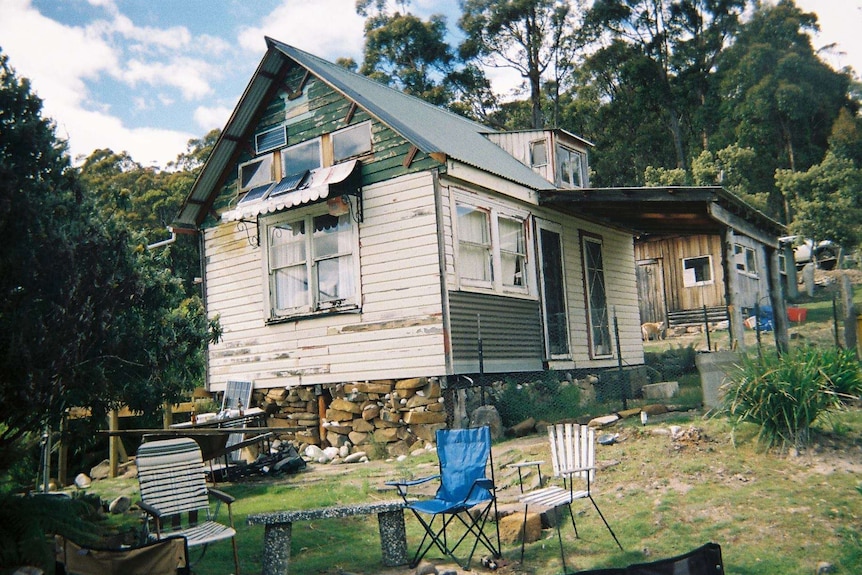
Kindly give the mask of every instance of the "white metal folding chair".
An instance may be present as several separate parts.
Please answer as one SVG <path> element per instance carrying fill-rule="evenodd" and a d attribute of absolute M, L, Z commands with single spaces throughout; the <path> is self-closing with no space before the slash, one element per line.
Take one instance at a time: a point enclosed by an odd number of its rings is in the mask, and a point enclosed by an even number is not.
<path fill-rule="evenodd" d="M 543 486 L 541 476 L 541 461 L 534 461 L 511 464 L 518 469 L 522 493 L 519 499 L 525 506 L 524 524 L 526 524 L 529 506 L 536 506 L 554 509 L 555 514 L 558 508 L 564 505 L 568 506 L 575 536 L 578 537 L 574 515 L 571 509 L 572 501 L 588 498 L 596 510 L 618 546 L 622 550 L 622 546 L 602 513 L 593 497 L 591 488 L 597 471 L 595 463 L 595 431 L 588 426 L 568 423 L 548 426 L 551 458 L 553 466 L 553 477 L 560 480 L 562 485 L 558 484 Z M 522 468 L 535 466 L 539 474 L 539 487 L 527 493 L 523 492 Z M 565 557 L 560 529 L 560 523 L 558 519 L 556 526 L 564 570 L 565 572 Z M 522 563 L 524 554 L 524 541 L 522 537 L 521 558 Z M 579 489 L 574 488 L 577 481 Z"/>

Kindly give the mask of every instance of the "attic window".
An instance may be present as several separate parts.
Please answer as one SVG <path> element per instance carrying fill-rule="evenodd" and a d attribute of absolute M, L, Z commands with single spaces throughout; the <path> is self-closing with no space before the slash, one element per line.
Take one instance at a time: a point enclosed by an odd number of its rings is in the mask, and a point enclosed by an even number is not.
<path fill-rule="evenodd" d="M 561 187 L 583 187 L 585 179 L 584 175 L 585 159 L 583 154 L 574 150 L 558 145 L 556 150 L 557 158 L 557 175 L 559 179 L 559 183 Z"/>
<path fill-rule="evenodd" d="M 371 122 L 365 122 L 332 133 L 333 157 L 335 163 L 349 158 L 358 156 L 370 152 L 372 148 Z"/>
<path fill-rule="evenodd" d="M 321 144 L 320 139 L 313 139 L 289 147 L 281 151 L 282 165 L 282 172 L 285 174 L 294 174 L 319 168 L 322 166 L 321 155 Z"/>
<path fill-rule="evenodd" d="M 241 192 L 272 182 L 274 180 L 272 155 L 264 155 L 248 162 L 244 163 L 239 166 L 239 184 Z"/>
<path fill-rule="evenodd" d="M 287 142 L 287 136 L 286 127 L 282 125 L 261 132 L 255 135 L 255 143 L 256 153 L 260 154 L 283 147 Z"/>

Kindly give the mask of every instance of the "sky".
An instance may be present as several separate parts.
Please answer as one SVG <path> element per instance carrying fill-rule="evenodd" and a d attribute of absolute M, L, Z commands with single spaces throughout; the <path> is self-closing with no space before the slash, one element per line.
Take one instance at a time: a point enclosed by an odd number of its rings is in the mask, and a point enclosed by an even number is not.
<path fill-rule="evenodd" d="M 101 148 L 127 152 L 133 160 L 145 166 L 165 167 L 186 151 L 189 139 L 200 138 L 212 129 L 224 126 L 265 51 L 266 35 L 331 61 L 344 56 L 362 62 L 363 19 L 354 12 L 355 0 L 0 0 L 0 47 L 19 77 L 29 78 L 33 90 L 44 102 L 43 115 L 55 121 L 58 137 L 68 140 L 71 157 L 76 161 Z M 801 9 L 818 14 L 822 31 L 814 39 L 815 49 L 834 44 L 820 55 L 836 69 L 849 65 L 862 76 L 862 0 L 795 0 Z M 450 26 L 454 26 L 458 11 L 458 0 L 410 0 L 410 11 L 424 18 L 433 13 L 449 14 Z M 494 77 L 496 90 L 507 92 L 518 82 L 511 74 Z"/>

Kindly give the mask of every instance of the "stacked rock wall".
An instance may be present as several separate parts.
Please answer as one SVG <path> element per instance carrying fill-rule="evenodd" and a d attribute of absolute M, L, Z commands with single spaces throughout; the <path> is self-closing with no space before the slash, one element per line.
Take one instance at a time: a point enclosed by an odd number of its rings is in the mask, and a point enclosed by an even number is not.
<path fill-rule="evenodd" d="M 294 441 L 301 449 L 305 445 L 341 447 L 348 446 L 351 450 L 372 451 L 382 448 L 390 455 L 401 455 L 435 441 L 436 430 L 446 427 L 447 417 L 440 383 L 437 378 L 412 378 L 400 380 L 381 380 L 340 384 L 319 389 L 323 395 L 316 395 L 313 387 L 270 388 L 260 400 L 270 416 L 269 426 L 286 430 L 277 434 L 280 439 Z M 322 410 L 325 414 L 322 419 L 319 414 Z"/>

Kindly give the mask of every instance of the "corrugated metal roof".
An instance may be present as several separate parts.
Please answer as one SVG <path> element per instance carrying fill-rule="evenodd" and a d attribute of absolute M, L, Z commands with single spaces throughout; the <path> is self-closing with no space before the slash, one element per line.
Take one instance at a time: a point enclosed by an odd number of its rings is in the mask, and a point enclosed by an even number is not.
<path fill-rule="evenodd" d="M 225 171 L 235 161 L 239 146 L 244 143 L 262 105 L 283 66 L 283 56 L 293 60 L 398 133 L 424 153 L 443 153 L 449 158 L 480 169 L 535 190 L 553 190 L 554 186 L 484 136 L 494 130 L 412 96 L 403 93 L 308 53 L 273 39 L 267 38 L 268 49 L 216 144 L 212 153 L 187 197 L 175 222 L 178 227 L 198 227 L 204 219 L 214 200 Z"/>

